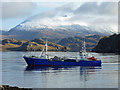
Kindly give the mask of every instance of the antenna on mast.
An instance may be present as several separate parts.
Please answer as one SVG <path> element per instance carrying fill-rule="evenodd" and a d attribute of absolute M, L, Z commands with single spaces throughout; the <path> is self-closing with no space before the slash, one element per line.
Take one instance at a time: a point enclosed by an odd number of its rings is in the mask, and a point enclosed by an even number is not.
<path fill-rule="evenodd" d="M 85 42 L 85 38 L 84 36 L 83 45 L 83 52 L 86 53 L 86 47 Z"/>
<path fill-rule="evenodd" d="M 85 41 L 85 37 L 83 37 L 83 40 L 82 49 L 79 54 L 80 54 L 80 58 L 83 59 L 87 58 L 86 48 Z"/>
<path fill-rule="evenodd" d="M 47 53 L 47 38 L 46 41 L 46 46 L 45 44 L 46 48 L 46 55 Z"/>
<path fill-rule="evenodd" d="M 44 47 L 39 56 L 39 57 L 43 57 L 42 56 L 45 51 L 45 56 L 47 59 L 47 40 L 46 38 L 46 42 Z"/>

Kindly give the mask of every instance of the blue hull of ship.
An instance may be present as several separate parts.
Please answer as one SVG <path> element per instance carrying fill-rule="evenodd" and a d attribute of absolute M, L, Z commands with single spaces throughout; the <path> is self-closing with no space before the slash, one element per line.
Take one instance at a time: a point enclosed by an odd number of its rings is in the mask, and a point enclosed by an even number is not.
<path fill-rule="evenodd" d="M 44 59 L 34 58 L 24 57 L 25 60 L 29 67 L 30 66 L 101 66 L 101 62 L 102 64 L 101 60 L 97 61 L 90 61 L 80 60 L 79 62 L 65 61 L 49 61 L 48 59 Z"/>

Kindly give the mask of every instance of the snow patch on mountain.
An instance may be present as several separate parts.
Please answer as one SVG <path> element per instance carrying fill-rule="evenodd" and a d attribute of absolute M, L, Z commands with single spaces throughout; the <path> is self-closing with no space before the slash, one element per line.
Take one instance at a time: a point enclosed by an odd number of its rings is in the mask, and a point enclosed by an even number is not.
<path fill-rule="evenodd" d="M 71 18 L 70 14 L 69 16 L 67 15 L 63 15 L 65 16 L 55 16 L 51 18 L 43 18 L 33 17 L 27 20 L 26 20 L 15 27 L 11 29 L 11 31 L 13 30 L 32 31 L 47 30 L 49 29 L 50 30 L 58 31 L 57 30 L 73 31 L 77 31 L 79 32 L 88 34 L 88 32 L 92 34 L 94 32 L 98 34 L 100 33 L 101 35 L 101 33 L 104 34 L 111 34 L 115 33 L 112 28 L 104 26 L 105 27 L 101 26 L 89 26 L 86 24 L 82 23 L 78 22 L 80 23 L 76 22 L 68 23 L 69 18 Z"/>

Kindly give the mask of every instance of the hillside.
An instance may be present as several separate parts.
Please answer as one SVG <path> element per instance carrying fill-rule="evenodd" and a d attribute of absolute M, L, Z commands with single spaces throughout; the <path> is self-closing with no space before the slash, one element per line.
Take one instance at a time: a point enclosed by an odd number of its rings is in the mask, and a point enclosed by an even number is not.
<path fill-rule="evenodd" d="M 62 39 L 57 41 L 56 43 L 59 44 L 63 46 L 69 47 L 71 50 L 72 51 L 80 51 L 81 50 L 84 38 L 80 36 L 74 36 L 76 37 L 71 37 Z M 93 50 L 91 49 L 95 47 L 102 36 L 98 35 L 89 35 L 91 36 L 86 36 L 85 39 L 87 51 Z"/>
<path fill-rule="evenodd" d="M 106 37 L 102 38 L 98 43 L 96 47 L 92 49 L 94 50 L 91 51 L 95 52 L 104 53 L 120 53 L 120 34 L 116 34 Z"/>
<path fill-rule="evenodd" d="M 23 40 L 9 39 L 5 39 L 0 42 L 0 46 L 1 46 L 3 51 L 41 51 L 43 48 L 45 44 L 45 41 L 41 39 L 27 40 Z M 51 42 L 48 42 L 48 51 L 68 51 L 71 50 L 67 47 L 62 46 Z"/>
<path fill-rule="evenodd" d="M 8 39 L 3 39 L 1 43 L 1 44 L 3 51 L 7 50 L 8 51 L 38 51 L 42 50 L 42 49 L 45 44 L 45 40 L 47 39 L 43 38 L 41 39 L 25 40 Z M 48 50 L 51 51 L 79 51 L 81 50 L 84 38 L 80 36 L 74 36 L 76 37 L 71 37 L 60 39 L 48 39 L 49 43 L 48 41 Z M 85 39 L 87 51 L 91 51 L 97 44 L 101 37 L 102 37 L 104 36 L 96 35 L 88 35 L 90 36 L 86 36 Z"/>
<path fill-rule="evenodd" d="M 96 35 L 96 34 L 99 35 L 112 35 L 114 33 L 111 28 L 106 28 L 96 27 L 98 28 L 92 27 L 84 26 L 76 24 L 70 25 L 54 26 L 55 27 L 50 26 L 52 27 L 44 26 L 43 24 L 44 27 L 41 26 L 42 27 L 36 28 L 37 26 L 35 25 L 34 27 L 28 24 L 26 26 L 26 23 L 23 23 L 16 26 L 17 27 L 12 28 L 7 32 L 3 32 L 2 35 L 6 38 L 7 36 L 10 40 L 12 38 L 21 40 L 22 39 L 31 40 L 37 38 L 41 38 L 56 39 L 60 39 L 64 38 L 73 37 L 80 35 L 80 36 L 93 35 L 93 34 Z M 36 24 L 35 22 L 34 24 Z M 37 25 L 39 26 L 41 25 Z"/>

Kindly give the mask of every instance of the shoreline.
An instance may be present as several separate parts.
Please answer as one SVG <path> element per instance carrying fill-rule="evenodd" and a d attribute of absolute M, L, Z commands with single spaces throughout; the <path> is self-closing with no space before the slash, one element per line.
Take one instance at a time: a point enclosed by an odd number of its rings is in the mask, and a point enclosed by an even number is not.
<path fill-rule="evenodd" d="M 0 90 L 34 90 L 31 88 L 20 88 L 16 86 L 4 85 L 0 85 Z"/>
<path fill-rule="evenodd" d="M 99 52 L 87 51 L 88 52 L 95 53 L 99 53 L 108 54 L 106 53 L 112 54 L 116 54 L 120 55 L 120 53 L 112 52 Z M 40 51 L 0 51 L 1 52 L 42 52 Z M 78 51 L 47 51 L 50 52 L 80 52 Z"/>

